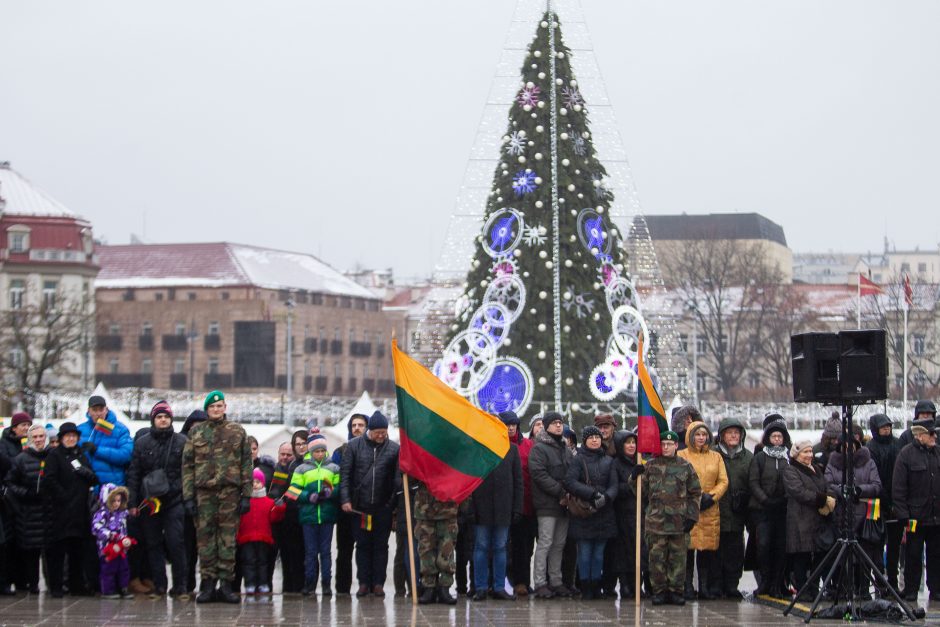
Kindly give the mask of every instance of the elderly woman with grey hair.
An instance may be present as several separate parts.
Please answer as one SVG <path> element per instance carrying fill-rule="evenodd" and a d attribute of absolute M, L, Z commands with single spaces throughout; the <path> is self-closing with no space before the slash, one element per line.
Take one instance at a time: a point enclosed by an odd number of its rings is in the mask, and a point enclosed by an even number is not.
<path fill-rule="evenodd" d="M 58 492 L 58 466 L 48 455 L 47 434 L 44 426 L 36 424 L 30 427 L 27 433 L 27 447 L 12 461 L 12 466 L 5 479 L 8 501 L 13 509 L 16 541 L 19 548 L 20 563 L 19 567 L 23 570 L 25 583 L 28 592 L 38 594 L 40 555 L 54 542 L 55 509 Z"/>

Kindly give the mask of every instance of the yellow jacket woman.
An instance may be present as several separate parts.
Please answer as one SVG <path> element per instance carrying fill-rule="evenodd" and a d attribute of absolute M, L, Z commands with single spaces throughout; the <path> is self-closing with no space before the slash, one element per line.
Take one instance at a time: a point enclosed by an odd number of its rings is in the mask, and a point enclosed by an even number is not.
<path fill-rule="evenodd" d="M 687 460 L 695 470 L 702 488 L 702 506 L 698 521 L 691 531 L 690 549 L 712 551 L 717 550 L 719 546 L 720 530 L 720 516 L 719 501 L 728 489 L 729 483 L 723 459 L 719 453 L 710 449 L 710 445 L 714 440 L 711 432 L 704 422 L 698 421 L 690 424 L 686 432 L 686 448 L 678 452 L 678 456 Z M 703 444 L 696 445 L 696 433 L 703 430 L 707 436 Z M 709 496 L 714 501 L 712 506 L 704 507 Z"/>

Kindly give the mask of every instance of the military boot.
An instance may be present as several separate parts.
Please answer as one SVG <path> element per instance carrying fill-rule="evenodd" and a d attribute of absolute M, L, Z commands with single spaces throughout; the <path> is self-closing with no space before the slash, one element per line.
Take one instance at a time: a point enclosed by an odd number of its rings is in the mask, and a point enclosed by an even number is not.
<path fill-rule="evenodd" d="M 440 603 L 450 605 L 455 605 L 457 602 L 457 598 L 451 595 L 448 586 L 438 586 L 436 590 L 437 590 L 437 601 Z"/>
<path fill-rule="evenodd" d="M 418 604 L 431 604 L 435 602 L 436 598 L 437 589 L 433 586 L 424 586 L 418 599 Z"/>
<path fill-rule="evenodd" d="M 235 604 L 241 602 L 241 597 L 239 593 L 235 592 L 232 588 L 232 582 L 227 580 L 225 581 L 221 581 L 219 586 L 218 595 L 219 600 L 226 603 Z"/>
<path fill-rule="evenodd" d="M 216 580 L 208 578 L 202 578 L 200 586 L 200 591 L 196 598 L 196 603 L 209 603 L 215 601 L 215 592 Z"/>

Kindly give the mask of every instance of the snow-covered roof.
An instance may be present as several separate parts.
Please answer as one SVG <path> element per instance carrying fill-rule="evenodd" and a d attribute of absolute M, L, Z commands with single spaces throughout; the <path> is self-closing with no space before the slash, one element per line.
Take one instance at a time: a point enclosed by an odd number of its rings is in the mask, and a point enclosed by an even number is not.
<path fill-rule="evenodd" d="M 13 215 L 45 216 L 60 217 L 75 217 L 74 213 L 47 193 L 36 186 L 18 172 L 13 170 L 9 162 L 0 162 L 0 197 L 5 201 L 4 214 Z"/>
<path fill-rule="evenodd" d="M 96 251 L 102 268 L 95 282 L 98 288 L 222 287 L 229 286 L 251 286 L 270 289 L 303 290 L 312 292 L 375 299 L 376 295 L 312 255 L 223 242 L 218 243 L 142 244 L 98 247 Z"/>

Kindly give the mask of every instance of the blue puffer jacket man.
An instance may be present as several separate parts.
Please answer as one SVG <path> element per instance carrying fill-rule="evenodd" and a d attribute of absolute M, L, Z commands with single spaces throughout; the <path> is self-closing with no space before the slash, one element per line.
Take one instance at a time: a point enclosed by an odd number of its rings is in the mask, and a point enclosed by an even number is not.
<path fill-rule="evenodd" d="M 120 486 L 125 486 L 125 470 L 132 458 L 133 442 L 127 427 L 118 421 L 114 413 L 107 408 L 105 399 L 100 396 L 92 396 L 89 400 L 89 408 L 86 415 L 87 420 L 78 426 L 80 437 L 80 443 L 102 485 L 110 483 Z"/>

